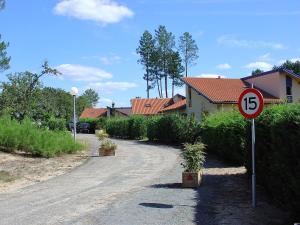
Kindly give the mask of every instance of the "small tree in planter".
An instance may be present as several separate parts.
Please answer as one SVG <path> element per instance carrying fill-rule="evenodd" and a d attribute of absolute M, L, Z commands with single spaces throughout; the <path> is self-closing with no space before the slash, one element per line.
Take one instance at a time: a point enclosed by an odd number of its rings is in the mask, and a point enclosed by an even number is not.
<path fill-rule="evenodd" d="M 182 174 L 182 186 L 185 187 L 197 187 L 199 186 L 201 182 L 203 165 L 205 161 L 205 151 L 204 153 L 205 146 L 202 142 L 198 142 L 194 144 L 184 144 L 184 149 L 182 153 L 182 156 L 184 161 L 181 165 L 183 166 L 185 170 Z"/>
<path fill-rule="evenodd" d="M 98 137 L 100 141 L 103 141 L 106 137 L 107 139 L 109 135 L 103 130 L 101 130 L 103 129 L 99 130 L 96 132 L 96 136 Z"/>
<path fill-rule="evenodd" d="M 105 140 L 101 143 L 101 147 L 99 149 L 99 155 L 102 156 L 115 156 L 115 151 L 117 147 L 117 145 L 110 140 Z"/>

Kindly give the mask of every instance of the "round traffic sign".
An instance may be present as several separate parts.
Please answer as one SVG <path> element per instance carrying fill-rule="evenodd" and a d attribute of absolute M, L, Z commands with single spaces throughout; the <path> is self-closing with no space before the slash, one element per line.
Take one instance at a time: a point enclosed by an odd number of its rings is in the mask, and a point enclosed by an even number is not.
<path fill-rule="evenodd" d="M 257 89 L 251 88 L 247 88 L 249 89 L 244 90 L 241 94 L 238 101 L 238 105 L 240 113 L 246 118 L 251 119 L 257 117 L 262 111 L 264 106 L 264 102 L 262 94 Z"/>

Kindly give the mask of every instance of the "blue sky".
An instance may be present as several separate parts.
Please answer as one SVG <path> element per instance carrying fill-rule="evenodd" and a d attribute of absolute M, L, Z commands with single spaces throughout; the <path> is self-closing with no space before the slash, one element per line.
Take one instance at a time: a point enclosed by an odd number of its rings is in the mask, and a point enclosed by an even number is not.
<path fill-rule="evenodd" d="M 137 63 L 138 56 L 134 53 L 141 35 L 146 29 L 153 33 L 159 25 L 165 25 L 167 29 L 175 34 L 177 40 L 182 33 L 187 31 L 192 34 L 199 47 L 199 58 L 196 65 L 190 69 L 189 76 L 211 76 L 220 75 L 231 78 L 246 76 L 256 67 L 266 70 L 286 59 L 296 60 L 300 58 L 300 41 L 299 37 L 300 5 L 299 0 L 145 0 L 45 0 L 41 1 L 31 0 L 26 1 L 14 0 L 7 0 L 6 8 L 0 12 L 0 32 L 2 40 L 9 41 L 10 45 L 7 51 L 12 58 L 11 63 L 11 69 L 0 74 L 0 81 L 5 81 L 6 73 L 25 71 L 40 71 L 42 62 L 47 59 L 52 67 L 56 67 L 64 74 L 58 78 L 48 77 L 43 79 L 44 85 L 62 88 L 68 90 L 73 86 L 78 87 L 81 92 L 90 87 L 95 89 L 99 92 L 100 98 L 99 106 L 111 105 L 111 101 L 116 102 L 116 106 L 129 106 L 131 98 L 138 96 L 146 97 L 145 82 L 142 78 L 143 74 L 142 66 Z M 156 90 L 150 92 L 151 97 L 156 97 Z M 184 92 L 181 87 L 178 92 Z"/>

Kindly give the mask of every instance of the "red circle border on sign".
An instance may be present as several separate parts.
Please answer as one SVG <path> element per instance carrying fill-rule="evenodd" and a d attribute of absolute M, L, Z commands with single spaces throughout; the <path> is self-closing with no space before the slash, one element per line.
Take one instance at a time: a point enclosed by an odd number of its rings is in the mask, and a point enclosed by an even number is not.
<path fill-rule="evenodd" d="M 264 105 L 264 100 L 262 95 L 261 92 L 256 89 L 252 88 L 248 88 L 242 92 L 239 98 L 238 103 L 238 107 L 240 112 L 245 118 L 250 119 L 257 118 L 255 117 L 259 116 L 263 109 Z M 258 110 L 253 114 L 248 114 L 243 111 L 242 106 L 242 100 L 245 94 L 250 93 L 250 92 L 253 93 L 258 96 L 258 97 L 260 104 Z"/>

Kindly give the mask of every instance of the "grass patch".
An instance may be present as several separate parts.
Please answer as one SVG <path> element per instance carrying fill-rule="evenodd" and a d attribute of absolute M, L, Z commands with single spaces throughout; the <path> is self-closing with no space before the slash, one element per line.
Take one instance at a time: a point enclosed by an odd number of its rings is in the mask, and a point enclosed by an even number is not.
<path fill-rule="evenodd" d="M 52 131 L 45 129 L 40 128 L 34 123 L 28 119 L 25 119 L 21 122 L 12 119 L 8 116 L 2 116 L 0 119 L 0 143 L 1 149 L 3 149 L 7 152 L 21 151 L 34 156 L 43 157 L 49 158 L 58 155 L 67 153 L 68 154 L 77 152 L 84 149 L 84 145 L 78 142 L 75 142 L 69 132 L 65 131 Z"/>

